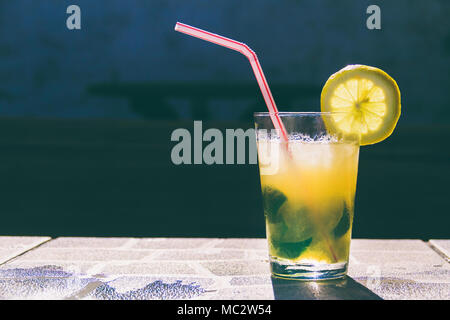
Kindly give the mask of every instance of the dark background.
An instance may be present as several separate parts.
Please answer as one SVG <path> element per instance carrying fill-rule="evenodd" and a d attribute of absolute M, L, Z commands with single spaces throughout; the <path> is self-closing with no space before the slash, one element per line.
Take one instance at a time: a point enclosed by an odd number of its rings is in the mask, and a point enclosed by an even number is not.
<path fill-rule="evenodd" d="M 0 8 L 0 235 L 97 236 L 168 236 L 261 237 L 265 235 L 257 165 L 172 165 L 170 152 L 175 143 L 169 140 L 175 128 L 193 129 L 193 120 L 203 120 L 203 128 L 249 128 L 253 126 L 252 113 L 266 108 L 248 62 L 241 54 L 174 32 L 174 24 L 180 21 L 247 43 L 257 53 L 280 110 L 318 111 L 321 87 L 330 75 L 348 64 L 359 63 L 379 67 L 395 78 L 402 92 L 402 115 L 392 136 L 381 143 L 361 148 L 353 236 L 371 238 L 449 238 L 450 118 L 450 2 L 445 0 L 347 1 L 313 1 L 229 0 L 225 1 L 137 0 L 60 1 L 46 0 L 2 0 Z M 75 3 L 81 7 L 81 30 L 67 30 L 66 7 Z M 381 7 L 381 30 L 368 30 L 366 9 L 372 3 Z"/>

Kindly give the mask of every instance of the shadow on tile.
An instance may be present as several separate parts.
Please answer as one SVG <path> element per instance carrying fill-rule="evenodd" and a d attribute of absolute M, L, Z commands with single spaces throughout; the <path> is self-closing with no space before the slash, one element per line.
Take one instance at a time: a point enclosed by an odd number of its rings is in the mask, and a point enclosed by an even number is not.
<path fill-rule="evenodd" d="M 381 300 L 383 299 L 364 286 L 347 276 L 341 279 L 322 281 L 301 281 L 281 279 L 272 276 L 271 277 L 275 300 Z"/>

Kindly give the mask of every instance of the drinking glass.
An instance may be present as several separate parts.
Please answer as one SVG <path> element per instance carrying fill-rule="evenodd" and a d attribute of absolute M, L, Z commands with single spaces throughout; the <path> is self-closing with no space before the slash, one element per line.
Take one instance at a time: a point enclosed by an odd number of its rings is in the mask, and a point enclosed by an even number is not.
<path fill-rule="evenodd" d="M 268 112 L 254 113 L 255 122 L 259 169 L 271 271 L 274 276 L 284 278 L 310 280 L 333 279 L 343 277 L 347 272 L 354 208 L 359 152 L 359 137 L 345 132 L 330 132 L 327 124 L 345 115 L 338 113 L 304 112 L 278 112 L 288 135 L 288 141 L 282 138 L 280 131 L 274 128 Z"/>

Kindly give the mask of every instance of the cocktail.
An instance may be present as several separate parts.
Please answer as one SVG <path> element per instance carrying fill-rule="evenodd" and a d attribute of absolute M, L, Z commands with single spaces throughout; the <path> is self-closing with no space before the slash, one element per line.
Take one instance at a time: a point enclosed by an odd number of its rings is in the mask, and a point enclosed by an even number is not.
<path fill-rule="evenodd" d="M 343 276 L 347 269 L 353 217 L 359 153 L 359 135 L 329 134 L 326 128 L 324 119 L 332 120 L 334 113 L 292 113 L 280 112 L 279 114 L 289 135 L 288 143 L 281 140 L 278 132 L 273 128 L 268 113 L 255 113 L 259 167 L 269 253 L 272 273 L 276 276 L 303 279 L 335 278 Z"/>
<path fill-rule="evenodd" d="M 323 88 L 320 99 L 321 112 L 279 112 L 277 108 L 255 53 L 243 43 L 178 22 L 174 30 L 241 52 L 249 59 L 269 112 L 255 113 L 259 169 L 271 269 L 273 276 L 293 279 L 320 280 L 343 277 L 347 273 L 355 199 L 359 150 L 360 146 L 377 143 L 387 138 L 393 131 L 399 118 L 401 109 L 400 92 L 396 83 L 388 74 L 378 68 L 361 65 L 349 65 L 330 76 Z"/>
<path fill-rule="evenodd" d="M 261 185 L 271 268 L 273 275 L 280 277 L 302 279 L 330 279 L 345 276 L 348 265 L 358 166 L 359 146 L 377 143 L 387 138 L 393 131 L 400 115 L 400 93 L 394 80 L 379 68 L 351 64 L 331 76 L 325 84 L 321 96 L 321 113 L 278 113 L 288 138 L 285 140 L 269 119 L 269 113 L 256 113 L 255 118 Z"/>

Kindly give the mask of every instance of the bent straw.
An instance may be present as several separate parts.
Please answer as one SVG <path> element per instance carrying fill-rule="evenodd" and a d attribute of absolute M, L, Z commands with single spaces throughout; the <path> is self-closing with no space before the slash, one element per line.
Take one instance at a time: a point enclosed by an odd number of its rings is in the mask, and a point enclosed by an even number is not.
<path fill-rule="evenodd" d="M 249 48 L 246 44 L 191 26 L 178 22 L 175 24 L 175 31 L 181 32 L 200 39 L 220 45 L 239 52 L 246 56 L 249 60 L 259 86 L 269 111 L 269 114 L 275 128 L 281 132 L 284 141 L 288 143 L 288 137 L 287 132 L 279 116 L 277 108 L 263 72 L 255 52 Z"/>

